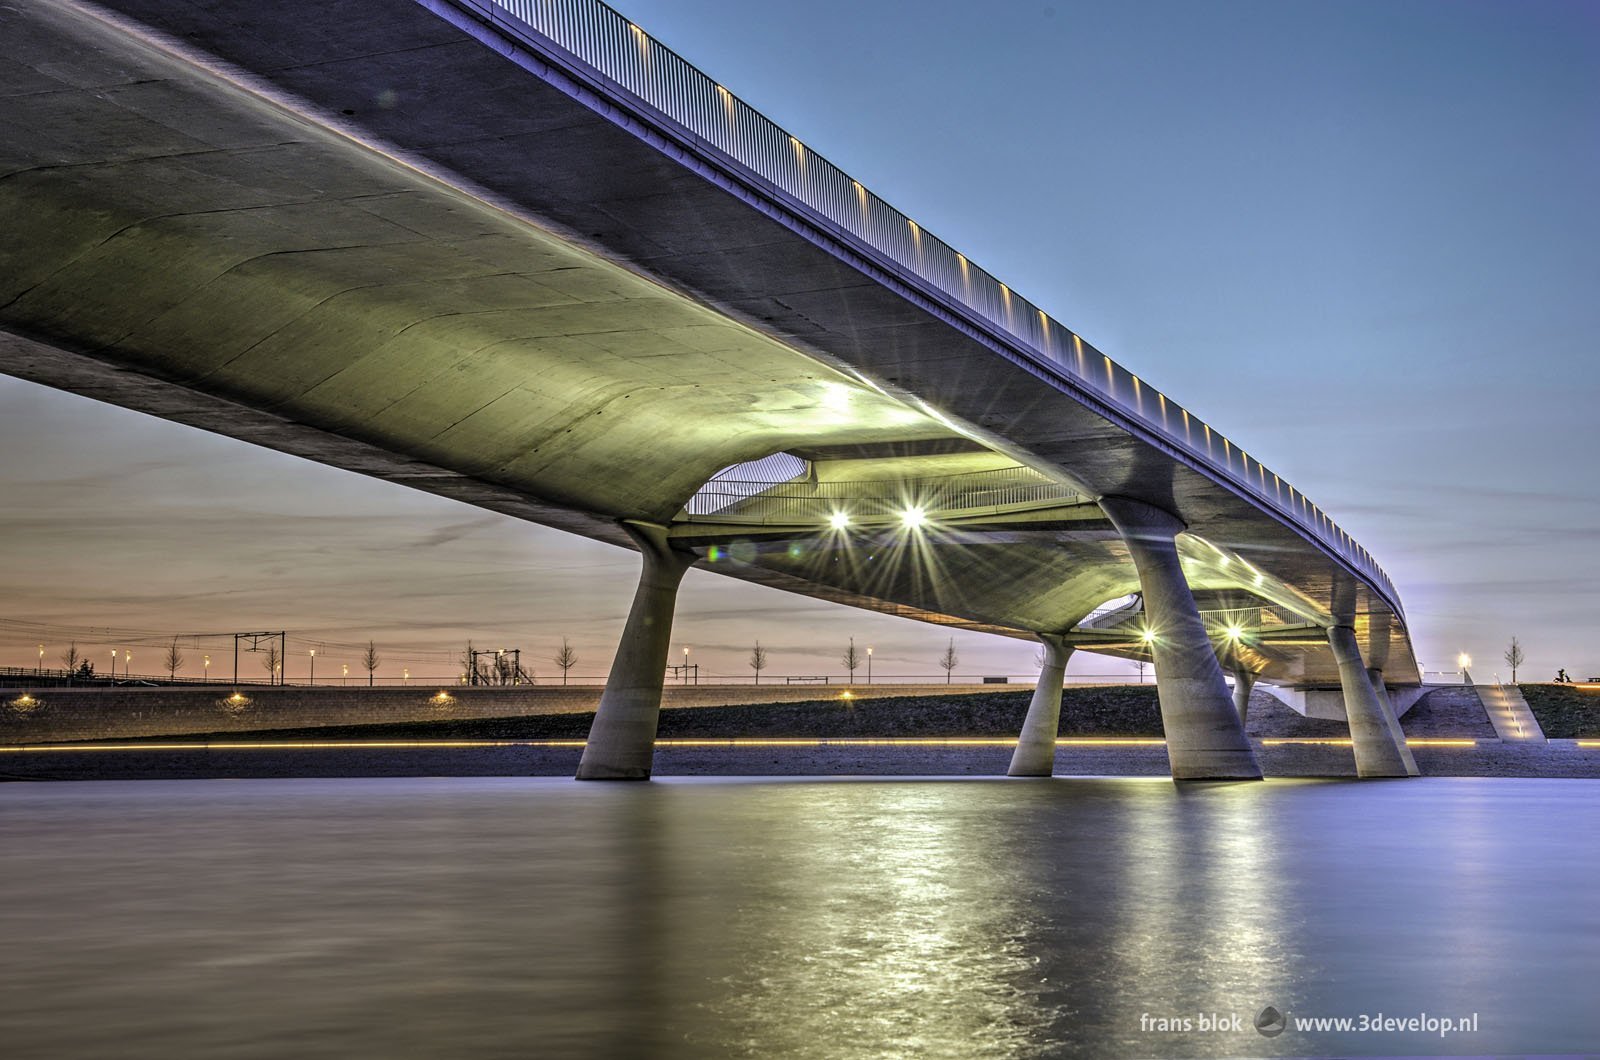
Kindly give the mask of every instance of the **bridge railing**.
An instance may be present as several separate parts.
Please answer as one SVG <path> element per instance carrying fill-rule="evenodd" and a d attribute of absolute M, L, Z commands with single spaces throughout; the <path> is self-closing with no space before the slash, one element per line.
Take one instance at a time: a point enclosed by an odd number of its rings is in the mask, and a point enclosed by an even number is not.
<path fill-rule="evenodd" d="M 1017 467 L 900 481 L 847 481 L 815 482 L 805 479 L 769 482 L 713 478 L 691 498 L 680 517 L 686 521 L 720 521 L 786 525 L 813 524 L 825 528 L 837 514 L 853 521 L 895 518 L 913 505 L 929 518 L 936 520 L 940 515 L 994 509 L 1017 509 L 1040 505 L 1061 505 L 1087 502 L 1081 494 L 1026 467 Z"/>
<path fill-rule="evenodd" d="M 1400 604 L 1392 582 L 1370 553 L 1301 493 L 1221 434 L 1098 350 L 942 240 L 893 207 L 600 0 L 456 0 L 474 7 L 493 10 L 495 23 L 528 39 L 541 52 L 549 42 L 691 134 L 702 150 L 710 148 L 830 227 L 833 234 L 943 301 L 957 304 L 1005 337 L 1016 350 L 1063 370 L 1073 381 L 1180 452 L 1198 460 L 1234 486 L 1292 522 L 1346 560 L 1382 590 L 1397 610 Z"/>

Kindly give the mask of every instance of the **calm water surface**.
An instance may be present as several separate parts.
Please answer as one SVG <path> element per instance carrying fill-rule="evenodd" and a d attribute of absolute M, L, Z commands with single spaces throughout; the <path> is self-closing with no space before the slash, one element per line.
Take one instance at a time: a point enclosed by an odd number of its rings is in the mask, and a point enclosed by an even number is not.
<path fill-rule="evenodd" d="M 1164 780 L 682 780 L 611 786 L 542 778 L 13 784 L 0 789 L 0 1050 L 6 1057 L 493 1057 L 634 1056 L 959 1057 L 1563 1053 L 1600 1049 L 1600 781 L 1445 779 L 1360 783 L 1283 781 L 1178 788 Z M 1477 1031 L 1458 1034 L 1299 1030 L 1296 1017 L 1477 1016 Z M 1288 1030 L 1263 1038 L 1252 1023 L 1267 1004 L 1287 1013 Z M 1198 1014 L 1240 1015 L 1240 1030 L 1202 1031 Z M 1159 1030 L 1160 1019 L 1190 1019 L 1190 1030 Z"/>

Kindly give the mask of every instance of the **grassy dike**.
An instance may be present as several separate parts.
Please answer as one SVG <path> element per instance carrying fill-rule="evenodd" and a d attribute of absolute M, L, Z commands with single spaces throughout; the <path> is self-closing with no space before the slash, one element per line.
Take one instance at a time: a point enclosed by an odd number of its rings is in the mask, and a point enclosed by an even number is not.
<path fill-rule="evenodd" d="M 662 709 L 658 732 L 659 738 L 890 737 L 1015 736 L 1020 729 L 1031 693 L 1025 690 L 946 696 L 916 696 L 847 701 L 834 698 L 776 704 Z M 213 739 L 233 742 L 314 740 L 524 740 L 581 739 L 587 735 L 594 714 L 580 713 L 196 734 L 185 739 Z M 1162 736 L 1155 686 L 1077 686 L 1064 690 L 1061 735 L 1126 736 Z"/>
<path fill-rule="evenodd" d="M 1543 683 L 1539 684 L 1519 684 L 1518 687 L 1547 738 L 1552 739 L 1577 739 L 1600 738 L 1600 688 L 1582 687 L 1565 684 Z"/>

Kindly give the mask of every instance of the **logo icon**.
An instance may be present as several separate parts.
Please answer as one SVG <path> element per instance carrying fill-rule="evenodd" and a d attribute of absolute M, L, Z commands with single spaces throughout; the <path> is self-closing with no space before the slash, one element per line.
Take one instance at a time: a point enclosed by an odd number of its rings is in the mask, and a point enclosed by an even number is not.
<path fill-rule="evenodd" d="M 1255 1019 L 1254 1024 L 1257 1031 L 1265 1037 L 1272 1038 L 1282 1033 L 1286 1028 L 1286 1017 L 1274 1007 L 1269 1005 L 1261 1011 Z"/>

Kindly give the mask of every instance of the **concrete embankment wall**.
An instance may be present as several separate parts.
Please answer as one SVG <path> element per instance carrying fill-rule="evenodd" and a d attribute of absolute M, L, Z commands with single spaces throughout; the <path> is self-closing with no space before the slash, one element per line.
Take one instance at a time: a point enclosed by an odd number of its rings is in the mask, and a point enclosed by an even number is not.
<path fill-rule="evenodd" d="M 602 690 L 599 686 L 526 686 L 511 688 L 443 688 L 427 685 L 405 687 L 244 687 L 239 691 L 246 702 L 231 702 L 232 688 L 152 688 L 0 690 L 0 744 L 14 744 L 327 726 L 588 712 L 596 709 Z M 667 707 L 709 707 L 838 698 L 847 689 L 858 698 L 1028 691 L 1026 685 L 667 685 L 662 704 Z"/>

